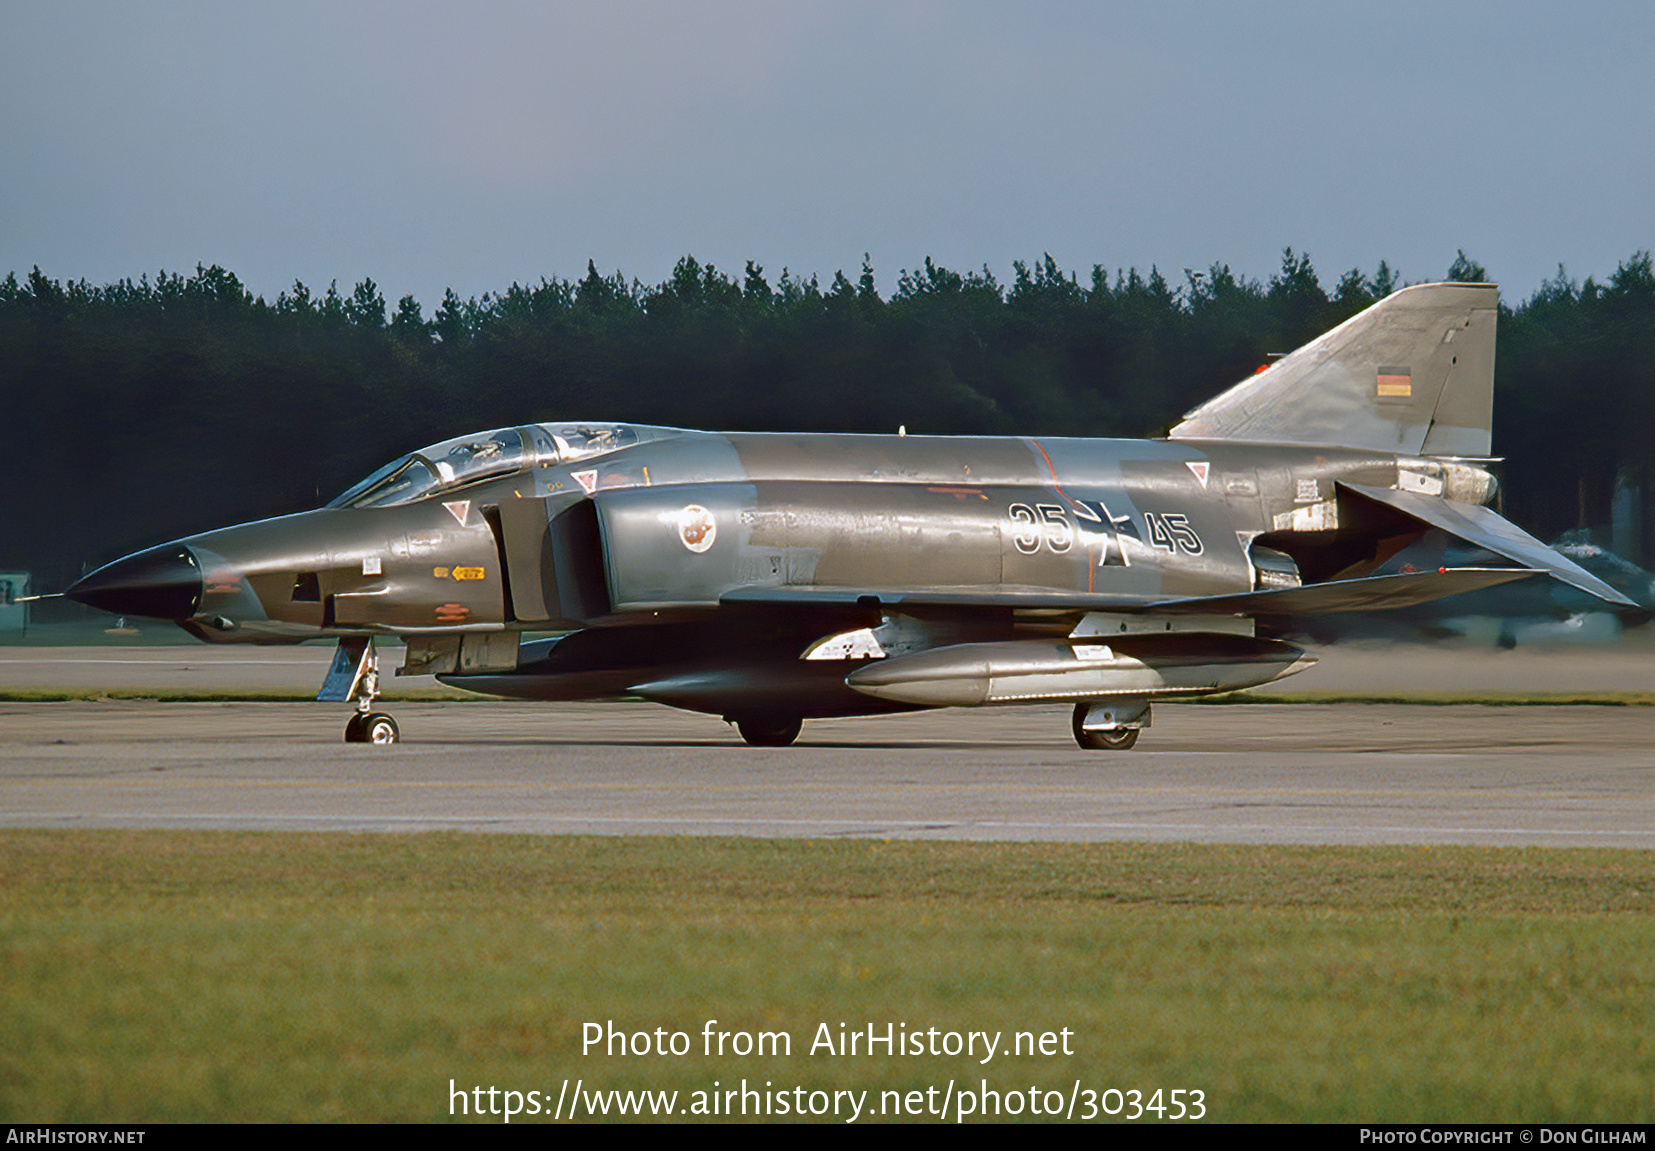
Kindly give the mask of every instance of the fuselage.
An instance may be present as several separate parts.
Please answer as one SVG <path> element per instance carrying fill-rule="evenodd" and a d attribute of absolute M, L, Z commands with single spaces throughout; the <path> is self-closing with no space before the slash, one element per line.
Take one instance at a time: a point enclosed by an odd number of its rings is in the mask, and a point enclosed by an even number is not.
<path fill-rule="evenodd" d="M 981 598 L 984 592 L 1049 600 L 1064 594 L 1157 598 L 1225 594 L 1302 578 L 1324 579 L 1377 561 L 1372 541 L 1342 541 L 1334 485 L 1341 481 L 1388 488 L 1426 485 L 1480 503 L 1489 493 L 1486 472 L 1465 465 L 1350 449 L 1055 437 L 1004 438 L 705 432 L 612 425 L 633 432 L 630 445 L 569 459 L 535 458 L 501 474 L 365 499 L 187 537 L 167 547 L 183 558 L 171 616 L 201 638 L 218 642 L 284 642 L 331 634 L 424 636 L 485 631 L 560 630 L 706 615 L 741 589 L 851 590 Z M 121 600 L 119 572 L 102 599 Z M 192 598 L 187 564 L 196 567 L 200 584 Z M 79 592 L 95 604 L 100 589 Z"/>

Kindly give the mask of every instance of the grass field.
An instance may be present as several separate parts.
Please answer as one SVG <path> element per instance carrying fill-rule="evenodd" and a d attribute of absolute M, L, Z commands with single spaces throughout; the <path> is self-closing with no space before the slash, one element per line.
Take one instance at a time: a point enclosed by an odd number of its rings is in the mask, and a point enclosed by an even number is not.
<path fill-rule="evenodd" d="M 1200 1089 L 1213 1121 L 1651 1121 L 1655 1112 L 1655 858 L 1611 851 L 1024 844 L 236 833 L 0 831 L 0 1120 L 140 1123 L 173 1120 L 447 1120 L 450 1083 L 556 1094 L 565 1076 L 586 1087 L 697 1090 L 740 1082 L 879 1092 L 985 1081 L 997 1089 Z M 1071 1031 L 1073 1055 L 920 1056 L 810 1053 L 820 1024 L 830 1028 L 1013 1032 Z M 611 1020 L 624 1031 L 683 1031 L 693 1042 L 689 1056 L 582 1053 L 583 1025 Z M 791 1055 L 704 1056 L 701 1035 L 708 1019 L 729 1031 L 787 1033 Z"/>

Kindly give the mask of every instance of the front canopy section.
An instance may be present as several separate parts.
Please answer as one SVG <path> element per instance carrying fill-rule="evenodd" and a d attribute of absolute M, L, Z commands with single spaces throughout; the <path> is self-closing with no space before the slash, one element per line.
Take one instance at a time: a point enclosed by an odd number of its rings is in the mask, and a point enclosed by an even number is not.
<path fill-rule="evenodd" d="M 409 503 L 485 478 L 507 474 L 535 466 L 549 466 L 587 459 L 678 434 L 678 429 L 618 423 L 561 422 L 503 428 L 457 437 L 422 449 L 390 462 L 328 503 L 333 508 L 379 507 Z"/>

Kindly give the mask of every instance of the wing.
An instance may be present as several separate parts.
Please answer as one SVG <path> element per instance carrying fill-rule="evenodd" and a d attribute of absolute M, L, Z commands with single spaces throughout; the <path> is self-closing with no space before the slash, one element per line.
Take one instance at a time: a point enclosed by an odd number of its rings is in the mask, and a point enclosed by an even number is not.
<path fill-rule="evenodd" d="M 909 606 L 1066 611 L 1097 611 L 1187 614 L 1296 616 L 1403 608 L 1544 573 L 1536 568 L 1464 568 L 1333 581 L 1308 586 L 1199 597 L 1126 596 L 1072 592 L 1046 588 L 997 585 L 973 588 L 856 588 L 751 586 L 730 590 L 721 597 L 722 603 L 785 606 L 857 606 L 867 608 Z"/>

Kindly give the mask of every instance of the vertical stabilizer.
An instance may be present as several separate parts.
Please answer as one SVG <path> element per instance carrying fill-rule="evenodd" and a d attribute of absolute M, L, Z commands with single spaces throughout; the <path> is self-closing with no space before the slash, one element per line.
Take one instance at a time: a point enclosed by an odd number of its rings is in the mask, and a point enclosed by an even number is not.
<path fill-rule="evenodd" d="M 1441 283 L 1403 288 L 1259 373 L 1193 410 L 1169 434 L 1176 439 L 1231 439 L 1263 442 L 1340 446 L 1416 455 L 1483 457 L 1489 456 L 1498 286 L 1491 284 Z"/>

